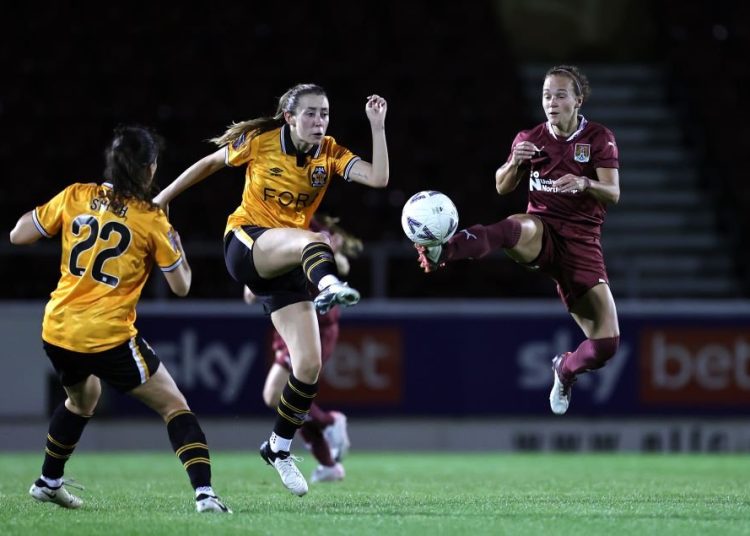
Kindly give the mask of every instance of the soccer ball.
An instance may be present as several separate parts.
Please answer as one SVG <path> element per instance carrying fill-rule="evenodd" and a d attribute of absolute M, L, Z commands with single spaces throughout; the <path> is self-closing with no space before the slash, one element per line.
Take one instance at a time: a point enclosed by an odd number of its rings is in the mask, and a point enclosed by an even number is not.
<path fill-rule="evenodd" d="M 449 197 L 439 191 L 422 191 L 413 195 L 405 204 L 402 211 L 401 221 L 403 230 L 410 241 L 423 246 L 434 246 L 443 244 L 452 237 L 458 227 L 458 215 L 456 207 Z"/>

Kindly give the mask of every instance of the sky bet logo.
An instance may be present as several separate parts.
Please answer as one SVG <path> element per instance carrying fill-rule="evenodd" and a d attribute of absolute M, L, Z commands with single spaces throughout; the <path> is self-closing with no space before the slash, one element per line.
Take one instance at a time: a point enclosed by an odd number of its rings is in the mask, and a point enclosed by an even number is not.
<path fill-rule="evenodd" d="M 232 405 L 243 390 L 252 367 L 259 355 L 258 343 L 252 340 L 234 351 L 220 340 L 201 340 L 198 331 L 193 329 L 183 329 L 176 339 L 157 341 L 153 345 L 158 355 L 181 388 L 188 391 L 206 390 L 214 394 L 223 404 Z"/>
<path fill-rule="evenodd" d="M 648 403 L 668 403 L 681 406 L 710 405 L 737 405 L 750 403 L 750 342 L 746 329 L 734 328 L 698 329 L 692 327 L 645 330 L 641 337 L 641 399 Z"/>
<path fill-rule="evenodd" d="M 401 328 L 376 326 L 356 327 L 342 327 L 338 343 L 330 360 L 322 370 L 319 395 L 327 402 L 361 406 L 399 405 L 402 400 L 403 369 L 402 360 L 403 346 Z"/>
<path fill-rule="evenodd" d="M 579 344 L 581 337 L 579 333 L 565 328 L 560 328 L 551 333 L 549 338 L 529 340 L 519 347 L 516 357 L 516 361 L 519 369 L 518 385 L 522 390 L 543 391 L 548 391 L 552 383 L 551 360 L 554 355 L 570 350 Z M 574 390 L 581 392 L 587 392 L 593 402 L 600 404 L 610 401 L 623 372 L 630 357 L 631 350 L 629 345 L 622 340 L 616 354 L 607 364 L 604 368 L 597 370 L 595 374 L 585 374 L 578 376 Z"/>

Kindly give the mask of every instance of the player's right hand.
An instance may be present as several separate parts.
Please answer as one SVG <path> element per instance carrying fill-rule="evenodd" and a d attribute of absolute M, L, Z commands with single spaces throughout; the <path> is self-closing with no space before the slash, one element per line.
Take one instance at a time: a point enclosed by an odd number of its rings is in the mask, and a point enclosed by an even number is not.
<path fill-rule="evenodd" d="M 514 165 L 519 165 L 526 161 L 527 161 L 534 157 L 535 153 L 541 151 L 532 142 L 524 141 L 519 143 L 513 148 L 512 157 L 512 161 Z"/>
<path fill-rule="evenodd" d="M 365 109 L 366 110 L 366 114 L 371 123 L 383 126 L 387 110 L 387 101 L 378 95 L 374 94 L 368 97 Z"/>

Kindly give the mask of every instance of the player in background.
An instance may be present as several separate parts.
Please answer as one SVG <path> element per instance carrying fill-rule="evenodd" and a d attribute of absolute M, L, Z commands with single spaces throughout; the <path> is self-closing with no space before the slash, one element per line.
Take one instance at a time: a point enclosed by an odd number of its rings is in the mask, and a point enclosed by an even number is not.
<path fill-rule="evenodd" d="M 575 350 L 555 356 L 553 360 L 554 383 L 550 395 L 551 410 L 556 414 L 564 414 L 569 407 L 572 387 L 578 374 L 603 367 L 615 354 L 619 343 L 619 328 L 615 303 L 609 287 L 600 240 L 607 204 L 616 204 L 620 198 L 618 149 L 612 132 L 600 124 L 589 121 L 578 112 L 591 92 L 588 80 L 576 66 L 561 65 L 551 68 L 545 75 L 542 91 L 542 106 L 548 121 L 516 135 L 507 161 L 495 172 L 496 190 L 501 195 L 511 192 L 527 177 L 529 185 L 529 202 L 526 214 L 517 214 L 490 225 L 477 225 L 461 230 L 442 246 L 430 247 L 418 246 L 420 264 L 428 273 L 448 262 L 466 258 L 478 259 L 502 247 L 511 258 L 531 269 L 537 269 L 556 280 L 559 295 L 586 338 Z"/>
<path fill-rule="evenodd" d="M 298 497 L 308 492 L 308 485 L 290 453 L 292 438 L 305 421 L 317 391 L 321 360 L 320 340 L 316 312 L 326 314 L 334 305 L 351 306 L 359 301 L 359 293 L 340 279 L 328 236 L 309 230 L 310 222 L 334 175 L 375 188 L 386 187 L 389 177 L 389 164 L 385 133 L 386 101 L 377 95 L 367 97 L 365 112 L 371 127 L 373 154 L 372 163 L 366 162 L 326 135 L 330 117 L 329 101 L 322 87 L 312 84 L 299 84 L 289 89 L 280 99 L 274 116 L 257 118 L 233 124 L 220 136 L 211 140 L 221 148 L 192 165 L 160 193 L 154 200 L 163 207 L 186 189 L 226 166 L 244 166 L 246 179 L 241 204 L 229 217 L 225 231 L 225 262 L 230 275 L 253 292 L 263 304 L 274 326 L 288 346 L 293 372 L 283 390 L 277 410 L 278 415 L 271 436 L 260 448 L 261 457 L 277 470 L 285 487 Z M 308 283 L 312 283 L 318 293 L 312 301 L 308 291 Z"/>
<path fill-rule="evenodd" d="M 42 328 L 43 346 L 68 396 L 55 410 L 50 421 L 41 476 L 28 491 L 34 499 L 73 509 L 81 507 L 84 502 L 65 488 L 64 469 L 97 405 L 101 392 L 100 380 L 146 404 L 164 419 L 173 449 L 186 470 L 194 490 L 197 512 L 231 512 L 212 490 L 209 450 L 201 427 L 169 373 L 135 327 L 136 305 L 153 266 L 158 265 L 175 295 L 186 296 L 191 284 L 191 271 L 178 235 L 162 210 L 150 201 L 156 190 L 153 180 L 161 147 L 161 139 L 144 127 L 130 126 L 116 129 L 107 151 L 103 184 L 73 183 L 46 203 L 23 215 L 9 235 L 12 244 L 25 245 L 60 234 L 62 243 L 61 277 L 46 306 Z"/>
<path fill-rule="evenodd" d="M 345 470 L 341 462 L 350 448 L 346 417 L 342 412 L 324 410 L 317 403 L 313 403 L 306 420 L 300 429 L 300 434 L 316 459 L 318 464 L 311 477 L 312 483 L 342 480 L 345 476 Z M 341 228 L 336 219 L 316 215 L 311 222 L 310 229 L 315 232 L 327 233 L 340 276 L 347 276 L 350 270 L 349 258 L 354 258 L 362 252 L 362 242 Z M 272 344 L 274 361 L 267 375 L 263 391 L 264 402 L 273 410 L 278 406 L 282 392 L 292 372 L 291 360 L 288 347 L 279 333 L 274 330 Z M 322 367 L 330 358 L 338 341 L 340 312 L 339 307 L 333 307 L 326 315 L 317 315 L 320 333 Z M 256 298 L 246 286 L 244 292 L 244 301 L 249 304 L 255 303 Z"/>

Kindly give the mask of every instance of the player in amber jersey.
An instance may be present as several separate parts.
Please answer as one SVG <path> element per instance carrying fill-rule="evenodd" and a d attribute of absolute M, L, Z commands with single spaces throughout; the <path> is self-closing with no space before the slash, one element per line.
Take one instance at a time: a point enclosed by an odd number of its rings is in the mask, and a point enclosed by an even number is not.
<path fill-rule="evenodd" d="M 428 248 L 417 246 L 421 266 L 429 272 L 450 261 L 468 258 L 479 258 L 501 247 L 515 260 L 549 275 L 556 281 L 559 295 L 586 338 L 575 350 L 555 356 L 553 360 L 553 386 L 550 396 L 550 407 L 555 414 L 564 414 L 569 406 L 572 386 L 578 374 L 603 367 L 616 353 L 619 342 L 619 329 L 616 308 L 609 286 L 600 240 L 607 204 L 618 202 L 620 193 L 618 149 L 613 134 L 602 125 L 587 120 L 578 112 L 591 91 L 587 79 L 576 66 L 561 65 L 551 68 L 546 74 L 542 90 L 542 105 L 548 121 L 517 135 L 506 163 L 496 171 L 496 191 L 501 195 L 513 191 L 524 178 L 529 180 L 529 201 L 526 214 L 517 214 L 491 225 L 476 225 L 460 231 L 444 245 Z"/>
<path fill-rule="evenodd" d="M 161 143 L 159 137 L 143 127 L 122 127 L 117 129 L 106 153 L 105 181 L 101 184 L 72 184 L 46 203 L 23 215 L 9 235 L 13 244 L 30 244 L 43 237 L 61 236 L 62 250 L 59 281 L 45 309 L 42 334 L 44 348 L 59 376 L 68 398 L 56 408 L 50 422 L 42 474 L 30 488 L 32 498 L 70 508 L 80 508 L 84 502 L 65 488 L 64 468 L 96 407 L 101 393 L 100 379 L 119 391 L 132 395 L 159 413 L 165 421 L 172 446 L 185 468 L 195 491 L 196 509 L 200 512 L 230 512 L 213 491 L 208 447 L 201 427 L 169 373 L 135 327 L 136 304 L 154 263 L 164 272 L 170 288 L 180 296 L 187 295 L 191 281 L 191 273 L 178 235 L 170 225 L 164 212 L 150 201 L 154 193 L 153 179 Z"/>
<path fill-rule="evenodd" d="M 324 314 L 335 305 L 348 306 L 358 303 L 359 293 L 340 280 L 328 236 L 309 230 L 310 220 L 334 176 L 380 189 L 388 184 L 389 168 L 385 131 L 386 101 L 377 95 L 369 96 L 364 108 L 371 127 L 373 146 L 372 164 L 357 157 L 326 134 L 329 122 L 330 105 L 324 89 L 314 84 L 298 84 L 280 97 L 275 116 L 258 118 L 232 124 L 224 134 L 212 140 L 221 149 L 195 162 L 153 200 L 163 206 L 184 190 L 226 166 L 245 166 L 245 185 L 241 204 L 228 219 L 225 236 L 225 262 L 231 276 L 250 289 L 264 305 L 276 329 L 288 346 L 293 370 L 280 398 L 275 426 L 269 440 L 261 445 L 261 457 L 278 471 L 285 487 L 298 496 L 307 493 L 308 486 L 290 454 L 291 442 L 296 431 L 304 422 L 316 394 L 321 362 L 321 353 L 316 312 Z M 312 301 L 306 289 L 311 282 L 319 293 Z"/>

